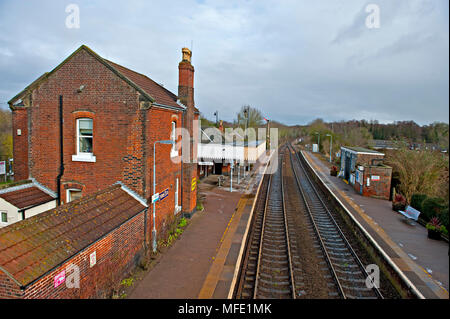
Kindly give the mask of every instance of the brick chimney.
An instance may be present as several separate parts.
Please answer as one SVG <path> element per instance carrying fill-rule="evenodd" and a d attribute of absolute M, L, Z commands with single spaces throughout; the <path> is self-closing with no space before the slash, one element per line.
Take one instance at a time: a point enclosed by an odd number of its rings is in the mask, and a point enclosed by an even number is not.
<path fill-rule="evenodd" d="M 187 108 L 183 117 L 183 127 L 189 131 L 190 137 L 190 149 L 189 164 L 183 161 L 182 196 L 182 207 L 184 216 L 189 217 L 195 212 L 197 201 L 197 153 L 196 155 L 197 150 L 195 137 L 197 133 L 198 129 L 195 124 L 198 119 L 198 112 L 195 107 L 194 98 L 194 68 L 191 63 L 192 52 L 187 48 L 182 48 L 182 60 L 179 64 L 179 78 L 178 97 L 181 103 L 185 105 Z"/>
<path fill-rule="evenodd" d="M 189 108 L 194 108 L 194 68 L 191 63 L 192 52 L 187 48 L 182 48 L 182 60 L 179 64 L 178 69 L 179 67 L 179 80 L 178 95 L 181 102 L 182 103 Z"/>

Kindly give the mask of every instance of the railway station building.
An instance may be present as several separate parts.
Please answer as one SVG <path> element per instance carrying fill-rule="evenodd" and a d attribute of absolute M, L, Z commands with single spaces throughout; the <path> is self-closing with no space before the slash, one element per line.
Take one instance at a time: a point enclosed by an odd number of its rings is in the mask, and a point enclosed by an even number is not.
<path fill-rule="evenodd" d="M 242 170 L 243 173 L 249 170 L 250 165 L 254 164 L 265 153 L 266 147 L 266 140 L 257 139 L 253 140 L 246 140 L 235 131 L 231 134 L 226 134 L 223 128 L 208 127 L 201 130 L 201 137 L 199 140 L 197 156 L 199 160 L 198 164 L 199 176 L 206 176 L 207 174 L 228 175 L 231 173 L 231 168 Z M 236 140 L 236 134 L 238 138 Z"/>
<path fill-rule="evenodd" d="M 194 68 L 191 63 L 192 52 L 186 48 L 182 48 L 182 60 L 178 65 L 178 94 L 174 94 L 147 76 L 105 59 L 83 44 L 67 58 L 50 72 L 46 72 L 8 102 L 12 111 L 13 125 L 13 149 L 15 168 L 15 180 L 33 179 L 54 194 L 57 206 L 52 212 L 58 215 L 61 210 L 82 219 L 79 215 L 88 214 L 81 208 L 99 194 L 119 183 L 127 190 L 127 194 L 145 205 L 151 202 L 154 184 L 156 193 L 163 194 L 155 204 L 156 212 L 156 227 L 158 238 L 164 237 L 172 223 L 182 216 L 191 216 L 195 211 L 197 199 L 197 151 L 196 146 L 199 112 L 194 103 Z M 139 245 L 144 245 L 152 241 L 152 209 L 144 209 L 141 221 L 147 237 Z M 2 234 L 11 231 L 9 227 L 29 224 L 26 219 L 2 228 L 0 235 L 0 256 L 11 242 L 1 241 Z M 0 271 L 14 282 L 4 265 L 15 260 L 4 260 L 1 256 L 0 261 Z M 106 231 L 105 236 L 128 221 L 124 218 Z M 77 253 L 93 243 L 89 235 L 84 242 L 85 246 L 72 253 Z M 114 203 L 124 196 L 123 192 L 114 191 L 115 197 L 111 198 Z M 186 142 L 182 140 L 181 127 L 191 135 Z M 116 246 L 122 238 L 112 236 L 110 245 Z M 38 214 L 32 217 L 36 223 L 40 221 Z M 29 245 L 39 238 L 31 236 Z M 82 297 L 96 294 L 95 289 Z M 124 211 L 115 213 L 130 217 Z M 36 250 L 41 247 L 35 242 Z M 181 145 L 188 145 L 185 150 Z"/>
<path fill-rule="evenodd" d="M 385 154 L 380 152 L 360 147 L 341 147 L 341 168 L 339 176 L 343 177 L 350 185 L 352 185 L 356 192 L 362 195 L 389 200 L 391 192 L 391 188 L 392 168 L 383 163 L 384 157 Z"/>

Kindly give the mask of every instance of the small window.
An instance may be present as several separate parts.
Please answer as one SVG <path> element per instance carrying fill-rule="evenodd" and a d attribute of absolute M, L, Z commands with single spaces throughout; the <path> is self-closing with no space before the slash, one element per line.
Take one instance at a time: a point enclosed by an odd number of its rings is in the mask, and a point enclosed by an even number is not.
<path fill-rule="evenodd" d="M 8 216 L 6 212 L 1 212 L 1 222 L 3 223 L 7 223 L 8 221 Z"/>
<path fill-rule="evenodd" d="M 78 128 L 77 133 L 78 143 L 78 147 L 77 151 L 79 155 L 81 153 L 88 154 L 92 154 L 93 144 L 93 120 L 88 118 L 84 118 L 82 119 L 78 119 L 77 122 L 77 126 Z"/>
<path fill-rule="evenodd" d="M 80 190 L 73 189 L 69 189 L 67 192 L 67 202 L 70 202 L 74 200 L 78 199 L 82 197 L 82 191 Z"/>
<path fill-rule="evenodd" d="M 171 153 L 171 157 L 178 156 L 178 153 L 175 148 L 176 140 L 176 123 L 177 122 L 173 121 L 171 123 L 171 135 L 170 139 L 175 143 L 172 146 Z"/>

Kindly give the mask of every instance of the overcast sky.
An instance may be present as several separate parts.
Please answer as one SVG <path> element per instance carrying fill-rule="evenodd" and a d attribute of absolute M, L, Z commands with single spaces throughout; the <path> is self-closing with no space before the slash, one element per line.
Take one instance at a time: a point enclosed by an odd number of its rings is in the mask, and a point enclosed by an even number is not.
<path fill-rule="evenodd" d="M 195 104 L 206 117 L 212 119 L 215 110 L 219 110 L 219 117 L 225 120 L 232 120 L 242 105 L 248 104 L 261 110 L 266 117 L 288 124 L 304 124 L 319 117 L 327 121 L 356 119 L 377 120 L 384 123 L 399 120 L 413 120 L 422 125 L 437 121 L 448 122 L 449 112 L 449 0 L 320 0 L 290 1 L 286 0 L 162 1 L 46 1 L 0 0 L 0 100 L 3 108 L 7 107 L 6 102 L 43 73 L 52 69 L 83 43 L 103 57 L 143 73 L 177 94 L 178 76 L 178 64 L 183 46 L 192 47 L 195 70 Z M 77 4 L 80 10 L 80 28 L 66 28 L 66 8 L 70 3 Z M 380 28 L 366 27 L 366 17 L 372 13 L 365 10 L 371 2 L 380 8 Z"/>

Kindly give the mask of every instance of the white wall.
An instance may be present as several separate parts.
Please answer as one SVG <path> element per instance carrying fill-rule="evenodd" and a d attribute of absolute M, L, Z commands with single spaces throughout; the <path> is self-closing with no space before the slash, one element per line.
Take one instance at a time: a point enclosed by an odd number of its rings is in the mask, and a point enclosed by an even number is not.
<path fill-rule="evenodd" d="M 26 210 L 25 213 L 25 217 L 28 218 L 29 218 L 36 215 L 46 211 L 52 209 L 56 207 L 56 200 L 54 200 L 43 204 Z"/>
<path fill-rule="evenodd" d="M 22 213 L 18 213 L 18 208 L 6 201 L 2 198 L 0 198 L 0 212 L 7 212 L 8 216 L 8 223 L 2 223 L 0 218 L 0 228 L 10 225 L 21 220 L 22 220 Z M 29 209 L 25 211 L 25 218 L 29 218 L 36 215 L 56 207 L 56 200 L 54 200 L 43 204 Z"/>
<path fill-rule="evenodd" d="M 21 220 L 21 216 L 18 213 L 18 208 L 6 201 L 2 198 L 0 198 L 0 212 L 6 212 L 8 215 L 8 221 L 7 223 L 3 223 L 0 217 L 0 227 L 4 227 Z"/>

